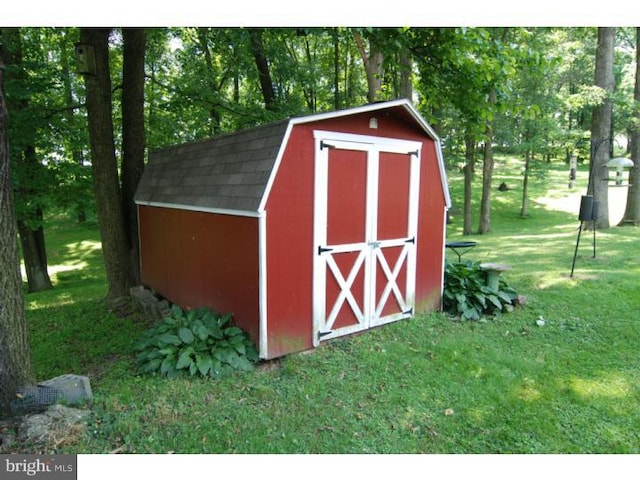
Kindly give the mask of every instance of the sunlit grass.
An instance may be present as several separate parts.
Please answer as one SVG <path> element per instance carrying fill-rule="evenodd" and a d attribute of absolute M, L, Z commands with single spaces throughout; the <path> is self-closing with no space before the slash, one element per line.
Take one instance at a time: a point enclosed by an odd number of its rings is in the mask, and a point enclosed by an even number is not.
<path fill-rule="evenodd" d="M 596 398 L 624 398 L 633 395 L 634 387 L 630 384 L 629 380 L 617 372 L 613 374 L 606 372 L 602 378 L 591 379 L 579 378 L 570 379 L 570 387 L 576 394 L 585 399 Z"/>

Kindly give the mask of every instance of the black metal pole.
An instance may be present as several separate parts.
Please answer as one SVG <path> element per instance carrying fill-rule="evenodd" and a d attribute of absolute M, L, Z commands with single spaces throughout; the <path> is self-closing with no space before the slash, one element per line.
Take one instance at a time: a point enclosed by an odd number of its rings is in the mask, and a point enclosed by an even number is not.
<path fill-rule="evenodd" d="M 583 225 L 583 222 L 581 221 L 578 233 L 578 235 L 575 249 L 574 254 L 571 271 L 570 276 L 571 279 L 573 276 L 574 269 L 580 240 L 581 233 Z"/>

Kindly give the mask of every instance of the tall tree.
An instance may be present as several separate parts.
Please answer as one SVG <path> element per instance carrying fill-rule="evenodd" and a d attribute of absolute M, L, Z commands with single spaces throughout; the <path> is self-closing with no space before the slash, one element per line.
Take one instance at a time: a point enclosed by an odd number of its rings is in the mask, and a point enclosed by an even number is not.
<path fill-rule="evenodd" d="M 630 155 L 634 162 L 634 166 L 631 168 L 629 180 L 630 185 L 627 198 L 627 202 L 622 224 L 627 224 L 640 225 L 640 26 L 636 30 L 636 66 L 635 77 L 634 100 L 635 105 L 631 128 L 630 151 Z"/>
<path fill-rule="evenodd" d="M 400 76 L 399 85 L 399 98 L 406 98 L 412 101 L 413 95 L 413 63 L 410 50 L 407 46 L 404 46 L 398 56 Z"/>
<path fill-rule="evenodd" d="M 13 192 L 9 156 L 8 133 L 8 115 L 4 91 L 4 60 L 3 47 L 0 42 L 0 419 L 9 415 L 10 403 L 14 398 L 18 387 L 32 381 L 33 377 L 27 326 L 18 254 L 16 220 L 14 215 Z"/>
<path fill-rule="evenodd" d="M 472 228 L 472 186 L 475 168 L 476 144 L 476 136 L 474 135 L 472 126 L 467 126 L 465 134 L 465 154 L 464 177 L 464 189 L 463 212 L 463 235 L 469 235 L 473 233 Z"/>
<path fill-rule="evenodd" d="M 528 197 L 529 181 L 531 173 L 532 161 L 532 153 L 530 148 L 526 148 L 525 155 L 525 161 L 523 177 L 522 190 L 521 205 L 520 214 L 521 218 L 526 218 L 528 215 Z M 528 132 L 525 135 L 525 141 L 529 141 Z"/>
<path fill-rule="evenodd" d="M 547 159 L 560 148 L 557 142 L 559 129 L 557 119 L 553 117 L 559 106 L 549 77 L 553 78 L 557 62 L 544 52 L 548 51 L 548 32 L 543 29 L 523 32 L 522 37 L 528 46 L 519 56 L 518 67 L 511 91 L 511 99 L 508 106 L 508 114 L 497 118 L 505 123 L 499 122 L 497 128 L 499 132 L 498 143 L 510 144 L 513 152 L 525 156 L 520 215 L 523 219 L 528 217 L 528 199 L 529 181 L 536 169 L 537 155 L 546 155 Z"/>
<path fill-rule="evenodd" d="M 20 143 L 14 146 L 14 161 L 19 168 L 20 178 L 16 186 L 16 201 L 19 206 L 17 218 L 18 230 L 23 254 L 29 293 L 51 289 L 52 285 L 47 268 L 47 257 L 43 221 L 43 193 L 46 189 L 47 182 L 45 178 L 46 170 L 37 157 L 35 142 L 35 127 L 32 116 L 29 112 L 30 102 L 26 94 L 17 93 L 9 105 L 10 112 L 23 121 L 16 123 L 20 133 Z M 5 54 L 7 65 L 11 67 L 13 84 L 17 92 L 28 92 L 27 76 L 23 63 L 23 52 L 20 28 L 3 28 L 1 36 L 6 47 Z"/>
<path fill-rule="evenodd" d="M 81 48 L 85 48 L 91 68 L 84 75 L 86 91 L 86 101 L 95 198 L 102 243 L 102 249 L 108 285 L 107 300 L 109 307 L 115 309 L 120 308 L 129 303 L 129 289 L 134 283 L 131 271 L 128 245 L 123 213 L 122 201 L 119 183 L 117 159 L 115 153 L 112 114 L 111 79 L 109 67 L 109 43 L 110 28 L 82 28 L 80 35 Z"/>
<path fill-rule="evenodd" d="M 491 231 L 491 205 L 492 183 L 494 164 L 493 150 L 495 119 L 498 104 L 497 93 L 498 88 L 507 89 L 507 78 L 511 72 L 515 72 L 513 50 L 507 46 L 507 38 L 510 32 L 508 28 L 490 30 L 488 49 L 483 55 L 491 54 L 495 58 L 493 62 L 489 62 L 487 72 L 487 85 L 489 89 L 485 110 L 485 134 L 483 164 L 482 192 L 478 233 L 482 235 Z"/>
<path fill-rule="evenodd" d="M 337 27 L 333 27 L 331 31 L 333 44 L 333 85 L 334 99 L 333 106 L 334 110 L 339 110 L 341 106 L 340 83 L 340 45 Z"/>
<path fill-rule="evenodd" d="M 255 64 L 258 72 L 260 85 L 266 110 L 275 110 L 277 105 L 273 84 L 270 73 L 269 64 L 264 50 L 263 39 L 263 30 L 259 28 L 249 28 L 250 48 L 255 61 Z"/>
<path fill-rule="evenodd" d="M 371 30 L 366 37 L 358 31 L 354 31 L 354 37 L 362 58 L 366 74 L 368 88 L 367 99 L 370 104 L 381 99 L 380 98 L 384 73 L 384 56 L 382 44 L 382 35 L 379 31 Z"/>
<path fill-rule="evenodd" d="M 145 79 L 145 30 L 141 28 L 123 28 L 123 35 L 124 52 L 123 57 L 122 121 L 122 159 L 121 174 L 123 214 L 128 247 L 130 252 L 130 262 L 132 274 L 136 284 L 140 279 L 137 210 L 134 200 L 136 190 L 144 169 L 145 145 L 144 83 Z"/>
<path fill-rule="evenodd" d="M 478 233 L 481 234 L 489 233 L 491 229 L 491 204 L 492 182 L 494 166 L 493 146 L 494 132 L 493 119 L 489 119 L 486 124 L 485 129 L 485 138 L 483 150 L 483 164 L 482 191 L 480 215 Z M 487 104 L 493 107 L 496 103 L 496 94 L 495 89 L 492 89 L 489 94 Z"/>
<path fill-rule="evenodd" d="M 303 96 L 307 111 L 314 114 L 317 110 L 318 100 L 318 82 L 322 81 L 321 75 L 318 75 L 317 49 L 321 39 L 321 35 L 315 35 L 311 29 L 299 28 L 295 30 L 295 35 L 292 35 L 290 30 L 286 29 L 281 31 L 278 39 L 284 50 L 288 55 L 286 61 L 282 63 L 281 67 L 285 67 L 288 71 L 288 75 L 295 79 L 296 84 L 299 85 L 299 89 Z"/>
<path fill-rule="evenodd" d="M 612 101 L 611 96 L 614 89 L 614 49 L 616 28 L 611 27 L 599 27 L 596 52 L 595 85 L 605 92 L 604 100 L 593 109 L 591 124 L 591 153 L 590 174 L 588 191 L 592 194 L 597 205 L 594 229 L 609 228 L 608 201 L 608 182 L 606 172 L 606 164 L 610 157 L 610 150 L 612 143 L 611 127 L 612 111 Z"/>
<path fill-rule="evenodd" d="M 220 97 L 221 97 L 220 91 L 224 86 L 230 72 L 223 74 L 218 74 L 214 59 L 214 52 L 211 51 L 210 42 L 211 28 L 199 27 L 197 30 L 198 48 L 203 52 L 205 73 L 203 80 L 206 86 L 206 97 L 211 106 L 209 111 L 211 127 L 211 135 L 219 134 L 221 119 L 221 113 L 220 109 L 221 105 Z"/>
<path fill-rule="evenodd" d="M 79 107 L 74 86 L 75 76 L 72 69 L 73 41 L 71 32 L 63 30 L 59 35 L 60 66 L 61 83 L 63 88 L 63 101 L 69 107 L 64 111 L 65 129 L 67 134 L 63 140 L 64 146 L 68 160 L 66 163 L 58 162 L 58 166 L 71 171 L 67 181 L 66 189 L 68 193 L 64 201 L 65 206 L 73 208 L 77 218 L 78 223 L 84 223 L 87 218 L 87 210 L 93 199 L 90 176 L 88 172 L 89 167 L 85 165 L 85 146 L 87 142 L 83 135 L 86 135 L 85 120 L 78 112 Z M 77 31 L 72 33 L 77 35 Z"/>

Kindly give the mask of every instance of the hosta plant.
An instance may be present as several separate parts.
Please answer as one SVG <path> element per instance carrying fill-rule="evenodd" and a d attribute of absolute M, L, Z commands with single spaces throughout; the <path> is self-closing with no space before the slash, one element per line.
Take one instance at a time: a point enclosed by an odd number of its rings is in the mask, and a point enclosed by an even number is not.
<path fill-rule="evenodd" d="M 230 325 L 231 315 L 221 315 L 204 308 L 185 311 L 177 306 L 173 306 L 170 315 L 146 332 L 136 345 L 137 359 L 140 371 L 144 373 L 157 373 L 172 379 L 183 374 L 194 376 L 217 378 L 235 371 L 249 371 L 258 360 L 258 353 L 253 343 L 242 329 Z"/>
<path fill-rule="evenodd" d="M 477 262 L 447 262 L 445 270 L 443 305 L 445 311 L 463 320 L 478 320 L 484 315 L 494 315 L 509 309 L 516 304 L 518 296 L 515 290 L 509 286 L 504 278 L 500 277 L 499 282 L 499 287 L 497 291 L 489 287 L 486 283 L 486 274 Z"/>

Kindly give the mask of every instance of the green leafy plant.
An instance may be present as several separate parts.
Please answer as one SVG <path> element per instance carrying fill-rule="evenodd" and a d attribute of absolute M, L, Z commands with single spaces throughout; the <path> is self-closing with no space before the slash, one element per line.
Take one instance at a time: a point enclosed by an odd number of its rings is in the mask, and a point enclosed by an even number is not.
<path fill-rule="evenodd" d="M 169 378 L 174 378 L 182 374 L 205 377 L 218 378 L 236 371 L 250 371 L 258 358 L 258 353 L 253 343 L 242 329 L 230 325 L 231 314 L 221 315 L 204 308 L 184 311 L 179 306 L 173 306 L 170 315 L 155 326 L 145 332 L 136 346 L 138 364 L 142 373 L 158 373 Z"/>
<path fill-rule="evenodd" d="M 517 292 L 509 286 L 504 278 L 500 277 L 499 282 L 499 287 L 497 291 L 487 286 L 485 273 L 478 262 L 466 262 L 453 262 L 447 263 L 445 270 L 444 293 L 443 298 L 444 310 L 453 315 L 458 316 L 463 320 L 478 320 L 484 315 L 492 315 L 506 310 L 512 307 L 517 298 Z"/>

